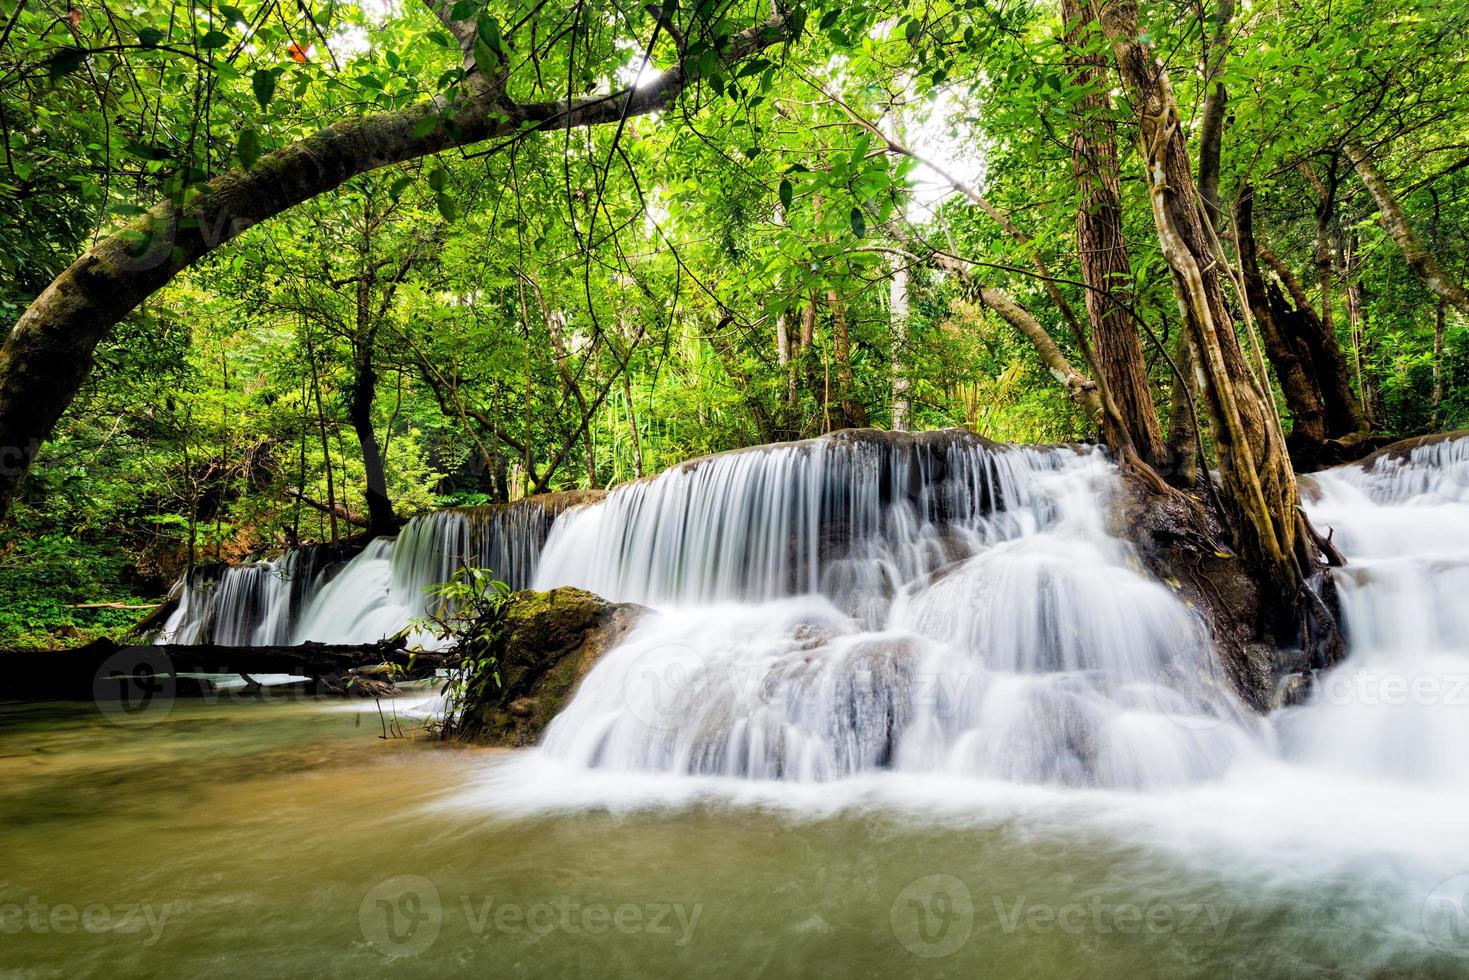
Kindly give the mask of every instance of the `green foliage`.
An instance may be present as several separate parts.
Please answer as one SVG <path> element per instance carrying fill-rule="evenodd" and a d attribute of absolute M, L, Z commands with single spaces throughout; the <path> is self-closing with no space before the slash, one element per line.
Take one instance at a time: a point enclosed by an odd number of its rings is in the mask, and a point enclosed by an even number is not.
<path fill-rule="evenodd" d="M 498 651 L 505 635 L 504 610 L 513 593 L 505 582 L 496 580 L 489 570 L 466 565 L 456 570 L 450 580 L 430 588 L 431 614 L 414 625 L 441 643 L 451 647 L 459 658 L 440 691 L 446 702 L 441 731 L 446 738 L 452 736 L 466 705 L 484 703 L 501 683 L 498 667 Z"/>
<path fill-rule="evenodd" d="M 11 319 L 96 237 L 133 221 L 158 202 L 209 193 L 208 182 L 333 124 L 428 104 L 411 135 L 452 134 L 457 112 L 488 75 L 519 103 L 608 93 L 628 83 L 648 52 L 651 72 L 683 64 L 689 87 L 668 110 L 586 129 L 526 127 L 518 137 L 373 171 L 250 230 L 184 273 L 121 324 L 99 351 L 95 371 L 32 472 L 3 541 L 4 635 L 44 643 L 117 625 L 127 615 L 69 609 L 80 602 L 156 600 L 187 565 L 350 535 L 366 509 L 367 458 L 356 396 L 369 376 L 366 416 L 399 518 L 444 505 L 499 503 L 529 492 L 614 485 L 694 456 L 775 439 L 809 438 L 840 424 L 849 401 L 879 427 L 891 423 L 894 365 L 908 381 L 914 427 L 965 425 L 997 440 L 1082 440 L 1096 435 L 1019 336 L 931 259 L 939 249 L 1029 310 L 1074 365 L 1086 357 L 1034 267 L 1041 260 L 1067 304 L 1086 315 L 1075 237 L 1080 193 L 1070 139 L 1079 126 L 1115 131 L 1130 274 L 1124 297 L 1143 325 L 1148 376 L 1165 422 L 1176 380 L 1167 364 L 1180 316 L 1153 225 L 1131 108 L 1118 98 L 1111 51 L 1097 33 L 1067 41 L 1057 3 L 903 2 L 779 5 L 797 31 L 784 43 L 737 61 L 730 39 L 769 16 L 764 5 L 458 1 L 451 16 L 474 24 L 472 74 L 456 41 L 423 4 L 248 3 L 84 8 L 75 27 L 46 5 L 8 5 L 0 61 L 0 311 Z M 1347 359 L 1383 392 L 1382 430 L 1403 434 L 1469 424 L 1469 332 L 1451 310 L 1438 371 L 1444 398 L 1434 415 L 1436 302 L 1375 221 L 1376 208 L 1339 153 L 1348 138 L 1368 143 L 1427 244 L 1461 282 L 1469 278 L 1469 170 L 1462 165 L 1469 83 L 1458 48 L 1469 14 L 1462 5 L 1308 2 L 1238 8 L 1218 76 L 1204 78 L 1214 9 L 1143 3 L 1143 29 L 1168 62 L 1190 128 L 1215 81 L 1229 90 L 1220 193 L 1228 204 L 1247 183 L 1256 190 L 1256 231 L 1322 304 L 1315 272 L 1317 182 L 1334 181 L 1336 272 L 1327 297 Z M 1024 231 L 1020 239 L 873 129 L 938 160 Z M 911 315 L 899 332 L 888 308 L 889 277 L 909 266 Z M 1101 58 L 1104 83 L 1078 81 L 1074 58 Z M 1354 327 L 1346 286 L 1362 301 Z"/>

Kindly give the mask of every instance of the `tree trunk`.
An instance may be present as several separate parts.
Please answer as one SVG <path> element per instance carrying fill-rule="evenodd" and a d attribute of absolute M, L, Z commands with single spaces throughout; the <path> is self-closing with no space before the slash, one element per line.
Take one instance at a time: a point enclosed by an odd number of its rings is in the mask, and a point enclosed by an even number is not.
<path fill-rule="evenodd" d="M 1214 50 L 1205 52 L 1203 62 L 1204 86 L 1207 92 L 1201 114 L 1199 146 L 1198 185 L 1206 220 L 1212 223 L 1216 234 L 1222 234 L 1224 214 L 1218 201 L 1223 128 L 1227 103 L 1227 91 L 1222 81 L 1218 80 L 1227 56 L 1228 38 L 1228 26 L 1234 12 L 1234 0 L 1220 0 L 1215 12 Z"/>
<path fill-rule="evenodd" d="M 363 250 L 364 267 L 357 280 L 356 299 L 356 320 L 354 377 L 348 411 L 348 417 L 358 440 L 364 467 L 366 484 L 364 495 L 367 507 L 370 533 L 378 536 L 396 532 L 397 522 L 387 489 L 384 463 L 377 439 L 372 417 L 372 409 L 375 401 L 377 377 L 373 363 L 376 333 L 376 325 L 373 321 L 371 301 L 375 278 L 368 267 L 370 252 Z"/>
<path fill-rule="evenodd" d="M 531 280 L 539 301 L 551 345 L 553 358 L 562 383 L 563 391 L 572 395 L 583 418 L 589 417 L 588 402 L 568 363 L 569 357 L 561 330 L 561 315 L 549 309 L 538 285 Z M 590 489 L 598 489 L 594 438 L 591 424 L 582 427 L 586 469 Z"/>
<path fill-rule="evenodd" d="M 56 278 L 22 315 L 0 351 L 0 515 L 3 519 L 28 468 L 90 372 L 95 348 L 116 323 L 196 261 L 254 225 L 371 170 L 492 139 L 612 123 L 666 108 L 684 88 L 691 75 L 680 63 L 649 81 L 613 94 L 526 104 L 511 104 L 497 85 L 471 85 L 471 95 L 456 105 L 441 96 L 395 111 L 347 119 L 262 157 L 254 166 L 220 175 L 181 205 L 163 201 L 118 233 L 99 241 Z M 733 35 L 718 57 L 725 68 L 789 37 L 791 24 L 779 12 L 769 20 Z M 421 122 L 450 117 L 420 134 Z"/>
<path fill-rule="evenodd" d="M 984 305 L 998 314 L 1033 345 L 1047 369 L 1065 389 L 1069 398 L 1081 407 L 1090 419 L 1101 428 L 1104 415 L 1104 408 L 1097 384 L 1072 365 L 1047 331 L 1030 313 L 998 290 L 984 287 L 977 291 Z"/>
<path fill-rule="evenodd" d="M 316 360 L 313 347 L 308 343 L 308 357 L 311 363 L 312 384 L 317 420 L 325 467 L 328 501 L 324 511 L 330 519 L 331 542 L 335 544 L 338 540 L 338 534 L 334 477 L 326 421 L 322 401 Z"/>
<path fill-rule="evenodd" d="M 372 363 L 370 350 L 358 356 L 349 409 L 349 419 L 358 440 L 365 470 L 365 495 L 370 533 L 376 535 L 393 534 L 397 528 L 397 520 L 387 489 L 384 463 L 376 435 L 372 417 L 372 409 L 375 398 L 377 376 Z"/>
<path fill-rule="evenodd" d="M 1152 397 L 1139 333 L 1127 311 L 1130 265 L 1123 241 L 1119 167 L 1110 99 L 1106 94 L 1107 75 L 1102 54 L 1069 55 L 1068 66 L 1076 83 L 1092 90 L 1078 102 L 1071 144 L 1072 169 L 1079 195 L 1076 223 L 1077 247 L 1086 288 L 1085 303 L 1091 327 L 1098 377 L 1122 419 L 1134 450 L 1146 464 L 1161 469 L 1169 459 Z M 1096 24 L 1075 0 L 1061 0 L 1069 50 L 1088 52 Z"/>
<path fill-rule="evenodd" d="M 835 289 L 829 289 L 827 297 L 832 319 L 832 359 L 835 365 L 836 389 L 831 399 L 839 407 L 839 428 L 866 427 L 868 421 L 865 409 L 855 396 L 855 388 L 851 360 L 851 347 L 846 312 L 845 302 Z"/>
<path fill-rule="evenodd" d="M 1340 439 L 1355 433 L 1368 431 L 1370 427 L 1351 385 L 1351 373 L 1334 332 L 1327 331 L 1295 276 L 1280 258 L 1263 245 L 1257 245 L 1257 253 L 1276 273 L 1294 301 L 1295 308 L 1292 312 L 1281 304 L 1274 309 L 1277 324 L 1292 343 L 1315 380 L 1326 412 L 1326 430 L 1329 438 Z"/>
<path fill-rule="evenodd" d="M 905 361 L 909 338 L 908 330 L 910 314 L 909 283 L 910 275 L 906 265 L 897 263 L 890 281 L 890 318 L 892 338 L 891 370 L 892 382 L 891 411 L 891 427 L 893 431 L 907 431 L 910 427 L 909 380 Z"/>
<path fill-rule="evenodd" d="M 1450 277 L 1433 254 L 1423 244 L 1413 230 L 1399 202 L 1361 145 L 1354 143 L 1347 143 L 1345 150 L 1363 183 L 1371 193 L 1379 209 L 1381 223 L 1398 245 L 1408 265 L 1423 281 L 1430 291 L 1462 312 L 1469 315 L 1469 291 Z"/>
<path fill-rule="evenodd" d="M 1353 235 L 1352 243 L 1337 242 L 1340 249 L 1349 325 L 1357 355 L 1358 389 L 1359 402 L 1366 426 L 1383 425 L 1385 421 L 1385 411 L 1375 369 L 1376 351 L 1373 339 L 1367 328 L 1364 311 L 1364 288 L 1356 276 L 1358 257 L 1356 236 Z"/>
<path fill-rule="evenodd" d="M 1221 255 L 1209 238 L 1196 189 L 1181 121 L 1165 68 L 1138 35 L 1138 6 L 1130 0 L 1108 0 L 1102 4 L 1101 22 L 1113 49 L 1139 125 L 1140 142 L 1158 236 L 1171 271 L 1218 454 L 1224 490 L 1244 520 L 1241 537 L 1245 553 L 1265 583 L 1294 608 L 1305 579 L 1303 556 L 1315 560 L 1310 537 L 1303 533 L 1298 491 L 1279 429 L 1274 406 L 1243 353 L 1227 308 L 1219 275 Z"/>
<path fill-rule="evenodd" d="M 1200 473 L 1199 442 L 1195 413 L 1197 381 L 1191 351 L 1186 332 L 1181 330 L 1175 340 L 1173 358 L 1179 374 L 1175 377 L 1170 399 L 1170 425 L 1167 446 L 1167 473 L 1171 481 L 1181 486 L 1192 486 L 1198 481 Z"/>
<path fill-rule="evenodd" d="M 1327 337 L 1336 338 L 1333 297 L 1333 249 L 1331 227 L 1334 220 L 1334 208 L 1337 184 L 1335 167 L 1331 166 L 1325 183 L 1318 181 L 1320 196 L 1316 213 L 1315 244 L 1314 258 L 1320 295 L 1319 300 L 1319 316 L 1322 333 Z"/>
<path fill-rule="evenodd" d="M 623 370 L 622 379 L 635 476 L 641 479 L 645 474 L 644 462 L 629 373 Z"/>
<path fill-rule="evenodd" d="M 1436 306 L 1432 361 L 1433 390 L 1431 400 L 1430 429 L 1437 430 L 1441 423 L 1441 414 L 1444 391 L 1443 354 L 1445 337 L 1446 301 L 1440 299 Z"/>
<path fill-rule="evenodd" d="M 1247 186 L 1241 191 L 1235 210 L 1235 231 L 1241 258 L 1241 271 L 1247 299 L 1256 322 L 1260 325 L 1268 356 L 1274 369 L 1293 420 L 1291 440 L 1293 457 L 1314 456 L 1327 437 L 1325 413 L 1319 389 L 1298 355 L 1294 345 L 1277 322 L 1264 279 L 1259 267 L 1253 228 L 1253 190 Z"/>

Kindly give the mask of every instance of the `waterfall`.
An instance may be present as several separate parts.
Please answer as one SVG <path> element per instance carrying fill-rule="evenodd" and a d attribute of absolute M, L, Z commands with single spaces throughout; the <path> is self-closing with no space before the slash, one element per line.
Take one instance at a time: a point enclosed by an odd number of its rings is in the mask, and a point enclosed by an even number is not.
<path fill-rule="evenodd" d="M 526 587 L 535 576 L 541 548 L 557 510 L 545 500 L 529 499 L 504 507 L 452 509 L 410 519 L 396 538 L 377 538 L 345 563 L 334 549 L 319 547 L 295 549 L 277 559 L 221 568 L 197 569 L 179 582 L 177 606 L 156 638 L 158 643 L 256 645 L 308 642 L 367 643 L 397 633 L 428 612 L 428 588 L 448 580 L 458 568 L 470 565 L 487 569 L 516 589 Z"/>
<path fill-rule="evenodd" d="M 711 457 L 611 492 L 604 503 L 558 522 L 546 544 L 536 585 L 571 584 L 656 609 L 588 673 L 577 695 L 547 730 L 542 751 L 549 757 L 591 769 L 801 781 L 826 781 L 879 769 L 950 773 L 1026 782 L 1136 788 L 1175 785 L 1218 774 L 1264 739 L 1264 725 L 1249 718 L 1220 676 L 1202 621 L 1166 588 L 1143 577 L 1129 548 L 1106 531 L 1107 496 L 1118 486 L 1115 467 L 1098 451 L 1068 448 L 1007 448 L 951 432 L 883 438 L 841 436 Z"/>
<path fill-rule="evenodd" d="M 291 550 L 276 560 L 259 561 L 237 566 L 201 566 L 188 573 L 176 587 L 178 603 L 157 637 L 159 643 L 212 644 L 232 646 L 289 644 L 299 612 L 304 603 L 341 556 L 334 548 L 315 547 Z"/>
<path fill-rule="evenodd" d="M 1439 785 L 1465 785 L 1469 780 L 1469 757 L 1461 749 L 1469 740 L 1469 502 L 1469 439 L 1460 437 L 1381 456 L 1364 465 L 1346 466 L 1312 477 L 1307 510 L 1319 528 L 1329 532 L 1349 563 L 1337 574 L 1351 656 L 1317 681 L 1309 704 L 1280 719 L 1288 753 L 1314 764 L 1372 776 Z"/>

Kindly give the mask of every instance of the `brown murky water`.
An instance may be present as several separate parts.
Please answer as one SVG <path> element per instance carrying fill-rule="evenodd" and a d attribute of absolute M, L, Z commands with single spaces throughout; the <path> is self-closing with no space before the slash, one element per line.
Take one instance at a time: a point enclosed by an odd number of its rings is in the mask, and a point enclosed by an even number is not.
<path fill-rule="evenodd" d="M 0 706 L 0 977 L 388 976 L 675 977 L 1463 976 L 1469 950 L 1428 942 L 1416 918 L 1421 899 L 1390 867 L 1343 865 L 1313 876 L 1180 857 L 1103 830 L 1040 819 L 1023 807 L 973 824 L 863 809 L 803 816 L 764 806 L 697 803 L 622 813 L 596 809 L 507 813 L 480 784 L 509 754 L 453 747 L 425 738 L 382 739 L 373 706 L 310 702 L 256 703 L 179 704 L 147 725 L 120 725 L 91 706 Z"/>

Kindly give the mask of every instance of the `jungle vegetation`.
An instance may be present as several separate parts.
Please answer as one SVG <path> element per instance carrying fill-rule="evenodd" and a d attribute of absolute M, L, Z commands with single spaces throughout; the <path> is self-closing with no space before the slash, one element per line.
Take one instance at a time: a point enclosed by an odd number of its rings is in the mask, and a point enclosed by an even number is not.
<path fill-rule="evenodd" d="M 1469 426 L 1469 72 L 1464 67 L 1469 5 L 1461 0 L 809 0 L 243 0 L 239 2 L 0 0 L 0 313 L 8 325 L 0 372 L 0 646 L 65 644 L 133 622 L 187 566 L 392 529 L 411 514 L 559 489 L 615 486 L 695 455 L 860 426 L 910 430 L 963 425 L 997 441 L 1100 441 L 1162 486 L 1195 491 L 1211 469 L 1239 549 L 1272 585 L 1294 590 L 1316 546 L 1300 515 L 1296 472 L 1359 456 L 1390 438 Z"/>

